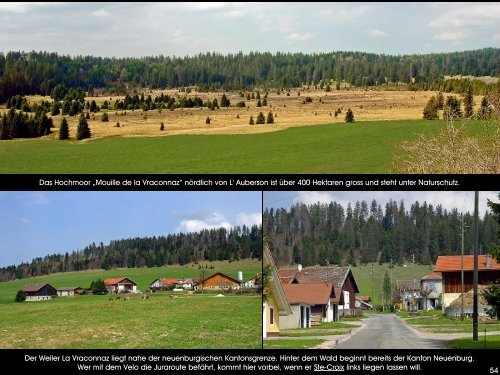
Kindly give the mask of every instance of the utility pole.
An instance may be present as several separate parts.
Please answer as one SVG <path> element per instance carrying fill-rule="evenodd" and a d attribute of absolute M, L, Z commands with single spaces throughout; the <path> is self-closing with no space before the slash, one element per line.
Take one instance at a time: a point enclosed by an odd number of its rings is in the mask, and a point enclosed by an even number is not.
<path fill-rule="evenodd" d="M 391 274 L 390 278 L 391 288 L 390 296 L 391 300 L 389 301 L 393 302 L 394 301 L 393 290 L 393 267 L 392 256 L 390 259 L 390 264 Z"/>
<path fill-rule="evenodd" d="M 478 212 L 478 208 L 479 192 L 475 190 L 474 215 L 474 228 L 475 232 L 474 251 L 474 260 L 473 283 L 473 342 L 478 342 L 478 257 L 479 233 Z"/>
<path fill-rule="evenodd" d="M 461 320 L 464 320 L 464 214 L 462 213 L 461 244 Z"/>
<path fill-rule="evenodd" d="M 370 296 L 373 300 L 373 280 L 374 266 L 372 262 L 371 267 L 371 296 Z"/>

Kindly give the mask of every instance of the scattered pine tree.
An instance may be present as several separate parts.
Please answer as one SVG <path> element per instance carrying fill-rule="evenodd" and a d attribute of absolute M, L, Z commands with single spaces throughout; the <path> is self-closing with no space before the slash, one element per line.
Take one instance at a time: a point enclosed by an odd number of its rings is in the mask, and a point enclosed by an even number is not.
<path fill-rule="evenodd" d="M 69 139 L 69 127 L 66 118 L 63 117 L 60 124 L 59 131 L 59 140 L 65 140 Z"/>
<path fill-rule="evenodd" d="M 79 140 L 86 139 L 91 137 L 91 132 L 87 122 L 85 118 L 82 113 L 79 119 L 79 123 L 77 129 L 77 140 Z"/>
<path fill-rule="evenodd" d="M 345 118 L 345 122 L 350 123 L 354 123 L 355 121 L 353 111 L 349 108 L 346 113 Z"/>
<path fill-rule="evenodd" d="M 274 117 L 272 112 L 270 111 L 267 116 L 267 124 L 274 124 Z"/>

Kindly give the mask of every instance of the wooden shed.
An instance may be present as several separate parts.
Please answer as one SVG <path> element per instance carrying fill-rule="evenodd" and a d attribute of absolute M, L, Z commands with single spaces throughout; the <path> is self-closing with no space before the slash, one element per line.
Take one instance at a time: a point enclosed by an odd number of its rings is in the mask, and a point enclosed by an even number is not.
<path fill-rule="evenodd" d="M 56 289 L 47 283 L 43 283 L 39 284 L 33 284 L 25 285 L 21 290 L 26 296 L 26 301 L 36 301 L 47 300 L 57 298 L 58 294 Z"/>

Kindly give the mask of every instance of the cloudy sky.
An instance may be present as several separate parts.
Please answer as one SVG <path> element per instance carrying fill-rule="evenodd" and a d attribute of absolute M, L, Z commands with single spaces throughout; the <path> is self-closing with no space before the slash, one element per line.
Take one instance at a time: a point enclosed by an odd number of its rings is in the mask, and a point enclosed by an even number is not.
<path fill-rule="evenodd" d="M 204 228 L 216 228 L 260 224 L 262 219 L 261 210 L 261 192 L 0 192 L 0 267 L 31 260 L 33 257 L 81 249 L 92 242 L 105 244 L 114 239 L 159 235 L 165 235 L 170 233 L 199 231 Z"/>
<path fill-rule="evenodd" d="M 474 209 L 474 192 L 450 191 L 344 191 L 334 191 L 330 192 L 326 191 L 290 191 L 286 192 L 264 192 L 264 208 L 288 208 L 298 202 L 302 202 L 308 205 L 318 203 L 328 203 L 335 201 L 346 207 L 349 202 L 353 203 L 364 200 L 369 203 L 374 199 L 384 207 L 387 202 L 391 199 L 398 202 L 403 199 L 407 210 L 417 199 L 421 204 L 425 201 L 435 207 L 440 204 L 448 211 L 456 207 L 459 212 L 468 212 L 473 213 Z M 483 191 L 479 193 L 479 212 L 483 216 L 487 208 L 487 198 L 498 203 L 498 195 L 500 192 L 490 191 Z"/>
<path fill-rule="evenodd" d="M 223 2 L 203 3 L 48 3 L 27 3 L 0 3 L 0 50 L 4 52 L 12 50 L 42 50 L 72 55 L 125 56 L 177 55 L 182 56 L 211 51 L 226 53 L 258 51 L 324 52 L 341 50 L 396 54 L 443 52 L 491 47 L 500 47 L 500 30 L 497 23 L 500 18 L 500 3 L 260 3 L 227 3 Z"/>

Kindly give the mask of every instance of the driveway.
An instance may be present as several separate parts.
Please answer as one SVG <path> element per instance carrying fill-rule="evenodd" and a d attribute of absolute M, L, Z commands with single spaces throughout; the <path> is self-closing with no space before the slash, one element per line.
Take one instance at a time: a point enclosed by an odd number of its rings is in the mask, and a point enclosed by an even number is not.
<path fill-rule="evenodd" d="M 446 348 L 445 341 L 437 339 L 425 338 L 407 325 L 402 319 L 392 314 L 371 314 L 368 319 L 364 320 L 364 326 L 335 346 L 336 349 L 439 349 Z"/>

